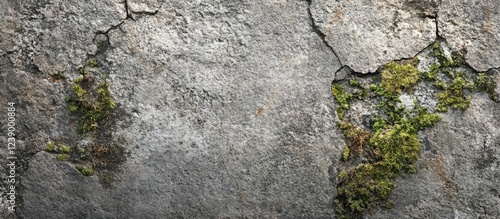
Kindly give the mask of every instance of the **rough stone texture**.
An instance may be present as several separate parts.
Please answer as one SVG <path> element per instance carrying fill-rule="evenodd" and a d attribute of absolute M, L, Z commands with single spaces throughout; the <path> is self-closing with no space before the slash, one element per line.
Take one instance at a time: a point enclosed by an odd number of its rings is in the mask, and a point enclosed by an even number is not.
<path fill-rule="evenodd" d="M 163 3 L 165 1 L 151 0 L 128 0 L 127 3 L 129 13 L 145 13 L 147 14 L 156 13 Z"/>
<path fill-rule="evenodd" d="M 1 218 L 332 218 L 338 162 L 344 142 L 335 124 L 335 104 L 330 93 L 330 84 L 341 65 L 348 65 L 358 72 L 372 72 L 393 59 L 412 57 L 435 40 L 436 1 L 363 1 L 350 2 L 318 1 L 139 1 L 0 1 L 0 105 L 13 100 L 17 105 L 18 211 L 16 215 L 6 213 L 6 171 L 0 172 Z M 415 175 L 400 179 L 399 187 L 392 196 L 396 205 L 393 210 L 372 212 L 367 218 L 476 218 L 499 218 L 499 187 L 499 107 L 483 95 L 479 95 L 465 113 L 449 112 L 438 126 L 423 133 L 424 151 Z M 76 71 L 89 57 L 98 58 L 107 74 L 98 75 L 107 79 L 118 106 L 110 141 L 121 144 L 130 154 L 119 170 L 111 188 L 104 187 L 97 177 L 82 177 L 70 162 L 56 161 L 55 155 L 41 152 L 48 141 L 55 140 L 74 145 L 87 139 L 76 132 L 76 117 L 68 111 L 64 99 L 69 93 Z M 463 28 L 454 29 L 455 35 L 440 34 L 456 51 L 463 37 L 471 37 L 479 42 L 492 42 L 499 39 L 479 31 L 467 36 L 475 21 L 466 19 Z M 498 52 L 494 44 L 485 44 L 481 54 L 468 48 L 467 59 L 475 68 L 474 57 Z M 3 111 L 0 115 L 0 143 L 6 146 L 6 116 Z M 6 167 L 7 150 L 1 149 L 0 165 Z M 468 14 L 480 14 L 489 10 L 474 6 Z M 499 66 L 492 54 L 486 66 Z M 337 76 L 354 73 L 345 67 Z M 500 83 L 498 70 L 490 69 Z M 437 17 L 447 23 L 444 14 Z"/>
<path fill-rule="evenodd" d="M 497 1 L 488 0 L 484 1 L 475 1 L 474 3 L 464 0 L 443 0 L 439 8 L 438 21 L 439 35 L 445 39 L 454 51 L 459 51 L 465 56 L 466 62 L 479 71 L 485 71 L 491 68 L 500 68 L 500 6 Z"/>
<path fill-rule="evenodd" d="M 64 72 L 71 72 L 75 66 L 82 65 L 88 54 L 93 54 L 97 52 L 97 48 L 92 41 L 95 34 L 99 32 L 105 32 L 111 27 L 117 25 L 126 17 L 124 4 L 117 0 L 113 1 L 48 1 L 32 3 L 26 3 L 31 11 L 31 15 L 25 27 L 25 33 L 29 34 L 26 38 L 26 43 L 30 44 L 30 51 L 29 55 L 33 57 L 33 61 L 39 70 L 45 73 L 52 74 Z M 36 7 L 38 3 L 40 6 Z"/>
<path fill-rule="evenodd" d="M 374 72 L 382 65 L 396 59 L 411 58 L 434 41 L 436 37 L 436 24 L 433 18 L 437 2 L 433 0 L 419 1 L 408 0 L 404 1 L 347 1 L 325 0 L 312 0 L 311 10 L 314 20 L 320 31 L 324 33 L 327 42 L 336 52 L 342 64 L 348 66 L 355 71 L 363 73 Z"/>
<path fill-rule="evenodd" d="M 0 43 L 0 55 L 4 55 L 6 52 L 13 51 L 18 41 L 20 41 L 19 37 L 17 36 L 16 32 L 20 32 L 22 24 L 21 19 L 20 20 L 17 13 L 16 15 L 15 5 L 13 2 L 7 1 L 2 1 L 0 4 L 0 13 L 1 15 L 0 20 L 2 27 L 0 30 L 0 36 L 2 37 Z"/>
<path fill-rule="evenodd" d="M 119 104 L 121 112 L 118 116 L 113 138 L 126 140 L 124 146 L 132 152 L 111 189 L 95 186 L 96 181 L 78 185 L 83 192 L 72 198 L 76 180 L 67 164 L 61 172 L 49 167 L 59 166 L 53 155 L 35 155 L 23 180 L 25 202 L 21 216 L 26 218 L 81 214 L 89 219 L 96 215 L 139 218 L 149 217 L 158 218 L 184 217 L 191 218 L 224 217 L 330 217 L 334 215 L 331 203 L 335 189 L 334 168 L 342 142 L 334 121 L 333 103 L 329 87 L 335 72 L 340 66 L 332 52 L 312 29 L 307 11 L 307 2 L 286 3 L 270 2 L 249 3 L 223 2 L 186 3 L 182 1 L 171 1 L 164 4 L 155 15 L 145 15 L 135 20 L 130 19 L 108 33 L 110 43 L 101 35 L 96 36 L 97 56 L 109 70 L 110 89 Z M 60 192 L 48 182 L 42 183 L 33 179 L 55 173 L 61 188 L 68 188 L 69 192 Z M 44 200 L 66 200 L 71 198 L 76 201 L 45 205 Z"/>
<path fill-rule="evenodd" d="M 82 65 L 88 54 L 98 51 L 92 41 L 96 32 L 106 31 L 113 25 L 118 24 L 125 15 L 124 5 L 119 2 L 107 1 L 84 2 L 78 1 L 0 1 L 0 7 L 0 100 L 4 110 L 7 102 L 16 102 L 16 150 L 17 196 L 18 216 L 22 206 L 20 177 L 23 171 L 27 169 L 30 157 L 41 150 L 49 140 L 58 140 L 72 143 L 79 138 L 74 127 L 67 125 L 75 119 L 70 116 L 64 99 L 69 92 L 68 79 L 78 74 L 73 70 Z M 0 164 L 3 168 L 0 174 L 0 210 L 1 218 L 15 217 L 6 213 L 7 165 L 7 113 L 5 109 L 0 116 L 1 121 L 0 140 L 1 144 L 5 145 L 0 152 Z"/>
<path fill-rule="evenodd" d="M 111 202 L 121 203 L 124 200 L 114 199 L 107 194 L 100 193 L 104 190 L 97 180 L 95 176 L 90 177 L 86 177 L 79 173 L 70 163 L 56 161 L 55 155 L 42 151 L 33 156 L 30 162 L 30 166 L 36 168 L 29 168 L 26 172 L 24 181 L 31 181 L 36 182 L 43 178 L 44 186 L 34 183 L 24 183 L 24 189 L 31 192 L 24 193 L 23 197 L 25 201 L 24 204 L 28 210 L 23 217 L 27 218 L 111 218 L 117 213 L 101 207 Z M 37 214 L 29 213 L 29 206 L 44 206 L 37 209 Z M 67 206 L 71 202 L 70 207 Z"/>
<path fill-rule="evenodd" d="M 398 180 L 398 186 L 390 197 L 395 201 L 394 209 L 379 211 L 367 218 L 481 218 L 494 219 L 500 217 L 500 129 L 500 109 L 497 104 L 488 99 L 486 94 L 474 95 L 469 109 L 463 112 L 457 111 L 441 114 L 442 120 L 437 126 L 420 133 L 424 143 L 421 157 L 417 163 L 417 173 L 408 175 Z"/>

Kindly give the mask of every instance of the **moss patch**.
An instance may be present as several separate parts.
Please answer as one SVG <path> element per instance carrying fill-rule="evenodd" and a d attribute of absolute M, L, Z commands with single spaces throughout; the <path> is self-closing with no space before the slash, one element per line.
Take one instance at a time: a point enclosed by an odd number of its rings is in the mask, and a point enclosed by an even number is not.
<path fill-rule="evenodd" d="M 86 176 L 90 176 L 94 175 L 94 171 L 92 167 L 81 165 L 83 164 L 75 164 L 75 169 L 77 169 L 82 175 Z"/>
<path fill-rule="evenodd" d="M 112 114 L 113 110 L 116 108 L 116 104 L 113 99 L 108 89 L 110 85 L 106 82 L 99 83 L 96 87 L 95 79 L 91 78 L 83 66 L 79 71 L 81 75 L 76 78 L 72 86 L 72 90 L 73 94 L 67 97 L 66 100 L 69 110 L 80 115 L 80 129 L 84 132 L 92 131 L 98 128 L 101 123 Z"/>
<path fill-rule="evenodd" d="M 82 142 L 76 139 L 63 142 L 72 143 L 70 147 L 63 143 L 57 144 L 47 145 L 47 150 L 57 154 L 55 159 L 69 161 L 75 164 L 75 168 L 84 176 L 91 176 L 96 172 L 103 185 L 109 187 L 113 180 L 114 172 L 118 170 L 119 165 L 125 161 L 126 155 L 125 149 L 110 139 L 111 131 L 116 114 L 115 109 L 118 107 L 109 90 L 110 85 L 104 77 L 107 75 L 105 67 L 107 63 L 101 63 L 94 59 L 90 59 L 86 65 L 78 69 L 79 76 L 77 76 L 71 85 L 70 93 L 66 100 L 70 112 L 78 118 L 78 128 L 81 139 L 86 139 Z"/>
<path fill-rule="evenodd" d="M 338 218 L 362 218 L 365 211 L 378 207 L 389 208 L 394 205 L 388 197 L 392 190 L 397 186 L 395 180 L 402 173 L 416 173 L 415 163 L 419 156 L 421 146 L 418 136 L 418 132 L 428 127 L 434 126 L 440 119 L 439 114 L 432 112 L 445 112 L 450 107 L 454 109 L 465 109 L 469 106 L 471 98 L 471 91 L 483 91 L 490 93 L 490 97 L 495 96 L 494 89 L 496 85 L 488 75 L 481 73 L 472 78 L 461 71 L 465 66 L 461 57 L 452 52 L 450 60 L 446 57 L 443 50 L 438 43 L 432 47 L 431 54 L 435 58 L 436 62 L 430 66 L 426 72 L 419 72 L 417 68 L 418 59 L 414 59 L 408 64 L 392 62 L 386 65 L 379 74 L 362 77 L 351 75 L 341 81 L 337 81 L 332 84 L 332 92 L 337 104 L 337 114 L 340 120 L 337 124 L 344 134 L 346 143 L 342 155 L 343 167 L 338 176 L 339 182 L 337 186 L 338 196 L 333 200 Z M 414 87 L 420 83 L 432 84 L 436 91 L 437 106 L 433 109 L 428 109 L 415 100 L 411 108 L 407 108 L 399 99 L 399 95 L 403 94 L 412 96 Z M 363 121 L 359 121 L 359 114 L 351 112 L 350 106 L 354 101 L 359 101 L 372 111 L 368 124 Z M 365 98 L 356 98 L 361 92 Z"/>
<path fill-rule="evenodd" d="M 55 150 L 55 142 L 53 141 L 49 141 L 51 142 L 47 143 L 45 151 L 50 152 L 56 151 Z"/>
<path fill-rule="evenodd" d="M 414 65 L 410 64 L 402 65 L 394 62 L 390 62 L 392 63 L 387 64 L 382 71 L 381 75 L 382 79 L 382 84 L 385 88 L 386 92 L 393 95 L 401 93 L 405 89 L 411 88 L 416 84 L 419 79 L 419 74 L 417 69 Z"/>

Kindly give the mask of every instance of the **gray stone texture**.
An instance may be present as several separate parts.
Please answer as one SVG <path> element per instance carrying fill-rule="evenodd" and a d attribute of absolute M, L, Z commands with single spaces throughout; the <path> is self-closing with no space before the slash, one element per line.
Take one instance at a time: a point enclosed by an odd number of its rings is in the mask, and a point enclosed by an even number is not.
<path fill-rule="evenodd" d="M 6 213 L 6 171 L 0 172 L 0 218 L 335 218 L 332 201 L 335 196 L 337 168 L 344 144 L 343 137 L 336 125 L 335 103 L 330 92 L 331 82 L 343 64 L 361 73 L 372 72 L 393 59 L 412 58 L 436 39 L 436 12 L 440 34 L 454 50 L 466 49 L 466 60 L 479 71 L 498 66 L 498 6 L 491 2 L 471 5 L 463 1 L 442 1 L 438 11 L 438 1 L 254 1 L 162 1 L 146 0 L 65 1 L 59 0 L 31 1 L 0 1 L 0 105 L 13 100 L 17 105 L 18 206 L 16 215 Z M 499 107 L 485 96 L 477 94 L 466 112 L 448 112 L 439 125 L 421 134 L 427 148 L 418 162 L 417 174 L 402 177 L 392 197 L 395 203 L 394 210 L 373 210 L 367 218 L 500 218 L 499 149 Z M 114 173 L 115 179 L 111 187 L 104 186 L 97 176 L 83 177 L 71 162 L 57 161 L 54 154 L 43 152 L 47 142 L 53 140 L 73 146 L 94 138 L 77 133 L 77 117 L 69 112 L 64 99 L 70 92 L 73 81 L 78 75 L 77 69 L 86 63 L 91 58 L 99 59 L 105 73 L 94 74 L 108 81 L 118 108 L 109 129 L 109 141 L 126 148 L 126 161 Z M 6 113 L 1 112 L 0 144 L 6 145 Z M 7 150 L 1 149 L 0 165 L 6 167 Z M 477 19 L 491 22 L 488 30 L 476 23 Z M 352 74 L 347 67 L 337 74 Z M 491 69 L 499 83 L 499 70 Z"/>
<path fill-rule="evenodd" d="M 479 218 L 495 219 L 500 217 L 500 129 L 500 111 L 498 104 L 488 99 L 486 94 L 478 94 L 473 97 L 470 108 L 463 112 L 457 111 L 450 112 L 441 115 L 442 119 L 436 126 L 420 133 L 423 143 L 423 150 L 417 165 L 417 173 L 404 176 L 398 180 L 398 186 L 391 195 L 391 199 L 395 201 L 394 208 L 389 210 L 380 210 L 367 218 Z"/>
<path fill-rule="evenodd" d="M 459 51 L 465 56 L 466 62 L 479 71 L 485 71 L 491 68 L 500 68 L 500 6 L 498 1 L 490 0 L 479 1 L 453 0 L 442 0 L 439 10 L 438 23 L 439 35 L 447 40 L 450 46 L 454 51 Z"/>
<path fill-rule="evenodd" d="M 375 72 L 380 66 L 396 59 L 411 58 L 434 41 L 436 37 L 436 25 L 433 13 L 437 4 L 434 0 L 418 1 L 384 1 L 380 0 L 349 1 L 327 0 L 312 0 L 311 13 L 317 26 L 325 35 L 325 39 L 336 52 L 342 64 L 348 66 L 355 71 L 363 73 Z"/>

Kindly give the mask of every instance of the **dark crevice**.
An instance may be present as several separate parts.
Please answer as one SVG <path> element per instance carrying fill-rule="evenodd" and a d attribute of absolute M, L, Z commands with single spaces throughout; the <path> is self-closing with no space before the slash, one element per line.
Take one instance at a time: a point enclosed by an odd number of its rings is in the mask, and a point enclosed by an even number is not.
<path fill-rule="evenodd" d="M 438 12 L 436 12 L 433 19 L 434 19 L 435 23 L 435 26 L 436 38 L 440 38 L 439 32 L 438 17 Z"/>
<path fill-rule="evenodd" d="M 125 21 L 129 20 L 136 21 L 137 19 L 133 17 L 133 14 L 145 15 L 149 16 L 153 16 L 157 14 L 163 5 L 164 3 L 163 1 L 154 12 L 141 12 L 133 13 L 129 11 L 129 9 L 128 0 L 126 0 L 123 2 L 126 14 L 126 17 L 117 24 L 116 25 L 112 25 L 111 27 L 104 31 L 99 31 L 95 32 L 95 34 L 93 38 L 93 42 L 96 43 L 96 40 L 97 36 L 102 34 L 106 36 L 107 41 L 106 43 L 108 47 L 110 44 L 109 37 L 108 33 L 112 30 L 114 30 L 119 29 L 122 33 L 126 33 L 125 32 L 121 27 L 125 22 Z M 95 57 L 99 52 L 103 52 L 101 50 L 101 46 L 97 45 L 98 49 L 96 53 L 94 54 L 89 54 L 85 60 L 84 59 L 84 63 L 87 63 L 91 57 Z"/>
<path fill-rule="evenodd" d="M 485 72 L 492 75 L 496 74 L 500 74 L 500 67 L 495 67 L 497 68 L 490 68 L 487 70 Z"/>
<path fill-rule="evenodd" d="M 13 54 L 19 50 L 20 49 L 15 48 L 14 49 L 6 51 L 4 51 L 4 52 L 0 54 L 0 56 L 8 56 Z"/>
<path fill-rule="evenodd" d="M 124 0 L 124 5 L 126 13 L 126 16 L 125 20 L 130 19 L 128 18 L 132 18 L 128 8 L 129 8 L 128 5 L 128 0 Z"/>
<path fill-rule="evenodd" d="M 324 33 L 320 31 L 319 27 L 316 25 L 312 14 L 311 9 L 312 0 L 307 0 L 308 4 L 308 8 L 307 9 L 310 22 L 313 32 L 317 34 L 322 40 L 325 45 L 331 50 L 337 59 L 340 65 L 343 66 L 341 61 L 337 53 L 336 52 L 331 45 L 327 42 L 326 37 Z"/>

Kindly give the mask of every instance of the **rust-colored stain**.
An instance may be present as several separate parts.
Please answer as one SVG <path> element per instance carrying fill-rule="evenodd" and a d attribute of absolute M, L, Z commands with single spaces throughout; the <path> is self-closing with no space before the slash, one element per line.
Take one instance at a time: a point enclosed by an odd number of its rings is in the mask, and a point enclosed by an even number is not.
<path fill-rule="evenodd" d="M 259 107 L 255 115 L 256 118 L 262 115 L 263 111 L 264 113 L 264 108 L 263 107 Z"/>
<path fill-rule="evenodd" d="M 429 166 L 433 172 L 443 184 L 443 192 L 450 200 L 455 195 L 457 191 L 456 187 L 450 179 L 442 163 L 442 158 L 440 155 L 436 155 L 429 163 Z"/>
<path fill-rule="evenodd" d="M 344 22 L 344 12 L 343 14 L 344 9 L 340 7 L 335 7 L 337 8 L 333 9 L 333 12 L 329 17 L 327 21 L 329 24 L 333 24 L 342 23 Z"/>
<path fill-rule="evenodd" d="M 50 75 L 51 81 L 52 82 L 58 82 L 63 79 L 63 76 L 60 74 L 52 74 L 54 75 Z"/>

